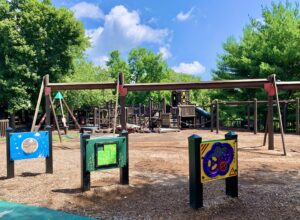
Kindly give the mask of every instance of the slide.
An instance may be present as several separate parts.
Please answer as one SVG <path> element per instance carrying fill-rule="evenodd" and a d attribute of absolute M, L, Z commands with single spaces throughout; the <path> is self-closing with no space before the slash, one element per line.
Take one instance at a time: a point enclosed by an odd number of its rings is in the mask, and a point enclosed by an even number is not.
<path fill-rule="evenodd" d="M 206 111 L 202 108 L 200 107 L 196 107 L 196 113 L 200 116 L 202 116 L 207 119 L 210 119 L 210 113 Z"/>

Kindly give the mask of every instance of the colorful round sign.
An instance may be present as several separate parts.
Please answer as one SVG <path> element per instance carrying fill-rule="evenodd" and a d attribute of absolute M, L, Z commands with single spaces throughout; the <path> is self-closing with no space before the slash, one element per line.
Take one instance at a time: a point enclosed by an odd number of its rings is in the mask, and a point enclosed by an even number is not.
<path fill-rule="evenodd" d="M 212 178 L 217 176 L 218 175 L 224 176 L 228 173 L 229 169 L 234 157 L 234 151 L 230 144 L 226 143 L 225 143 L 218 142 L 214 143 L 210 151 L 207 152 L 203 159 L 203 169 L 205 173 L 207 176 Z"/>
<path fill-rule="evenodd" d="M 38 148 L 38 143 L 36 139 L 32 138 L 26 138 L 22 143 L 22 150 L 27 154 L 31 154 L 35 152 Z"/>

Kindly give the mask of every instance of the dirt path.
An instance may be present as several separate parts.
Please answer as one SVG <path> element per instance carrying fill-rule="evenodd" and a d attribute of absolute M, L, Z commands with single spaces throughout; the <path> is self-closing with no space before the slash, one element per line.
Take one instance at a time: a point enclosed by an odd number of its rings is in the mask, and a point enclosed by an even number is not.
<path fill-rule="evenodd" d="M 58 142 L 54 142 L 54 175 L 44 174 L 45 165 L 43 159 L 23 161 L 17 161 L 15 165 L 16 179 L 5 179 L 6 172 L 5 143 L 0 143 L 0 199 L 21 203 L 51 208 L 88 216 L 106 219 L 118 218 L 133 219 L 238 219 L 299 219 L 300 213 L 300 136 L 286 135 L 288 157 L 281 156 L 280 135 L 275 135 L 276 147 L 275 151 L 268 151 L 265 147 L 261 147 L 263 134 L 239 133 L 239 199 L 234 199 L 224 196 L 225 185 L 223 180 L 204 185 L 204 208 L 196 211 L 189 208 L 188 180 L 188 160 L 187 137 L 195 133 L 206 139 L 224 138 L 224 131 L 217 135 L 208 131 L 186 130 L 178 133 L 158 134 L 130 134 L 130 186 L 124 186 L 118 185 L 119 177 L 119 169 L 91 173 L 92 188 L 89 192 L 82 193 L 80 189 L 80 165 L 79 142 L 78 138 L 64 142 L 62 147 Z"/>

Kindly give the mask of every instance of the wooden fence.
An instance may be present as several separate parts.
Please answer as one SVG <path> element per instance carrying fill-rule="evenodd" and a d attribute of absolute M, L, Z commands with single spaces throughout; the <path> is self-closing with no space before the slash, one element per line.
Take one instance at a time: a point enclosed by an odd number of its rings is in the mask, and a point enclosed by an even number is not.
<path fill-rule="evenodd" d="M 3 119 L 5 120 L 0 120 L 0 137 L 5 137 L 6 133 L 6 129 L 8 128 L 9 124 L 9 120 L 7 119 Z"/>

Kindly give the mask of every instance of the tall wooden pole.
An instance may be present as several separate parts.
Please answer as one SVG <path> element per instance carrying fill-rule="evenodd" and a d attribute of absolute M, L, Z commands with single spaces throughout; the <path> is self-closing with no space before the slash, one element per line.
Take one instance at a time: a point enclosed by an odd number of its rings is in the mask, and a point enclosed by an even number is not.
<path fill-rule="evenodd" d="M 72 110 L 71 110 L 64 99 L 62 99 L 63 102 L 66 107 L 68 112 L 71 116 L 71 117 L 74 122 L 76 127 L 77 127 L 80 131 L 81 127 L 78 122 L 74 115 L 73 114 Z M 100 114 L 100 109 L 99 111 L 99 116 Z M 99 118 L 99 122 L 100 124 L 100 120 Z"/>
<path fill-rule="evenodd" d="M 255 98 L 254 101 L 254 134 L 257 134 L 258 129 L 257 124 L 258 126 L 257 122 L 258 120 L 257 113 L 257 98 Z"/>
<path fill-rule="evenodd" d="M 274 135 L 273 118 L 273 96 L 268 96 L 268 118 L 267 116 L 268 122 L 268 149 L 270 150 L 274 150 Z"/>
<path fill-rule="evenodd" d="M 40 105 L 44 89 L 44 78 L 43 76 L 42 81 L 39 94 L 38 99 L 36 106 L 33 120 L 31 130 L 32 133 L 34 130 L 34 129 L 36 122 L 37 118 Z"/>
<path fill-rule="evenodd" d="M 281 114 L 279 99 L 277 86 L 276 83 L 276 76 L 274 73 L 273 78 L 273 84 L 275 89 L 275 93 L 277 108 L 278 112 L 279 120 L 280 129 L 282 142 L 283 150 L 283 154 L 286 155 L 286 151 L 285 144 L 284 135 L 282 119 Z"/>
<path fill-rule="evenodd" d="M 216 132 L 218 135 L 219 131 L 219 103 L 218 99 L 215 100 L 216 104 Z"/>
<path fill-rule="evenodd" d="M 51 96 L 51 88 L 48 87 L 49 81 L 49 75 L 47 75 L 44 77 L 45 93 L 45 101 L 46 117 L 46 126 L 49 125 L 50 127 L 51 123 L 51 108 L 50 104 L 49 93 Z"/>
<path fill-rule="evenodd" d="M 167 98 L 163 97 L 162 104 L 163 105 L 162 108 L 162 112 L 165 113 L 166 113 L 166 99 Z"/>
<path fill-rule="evenodd" d="M 56 115 L 53 101 L 51 97 L 51 94 L 49 94 L 48 97 L 49 97 L 51 109 L 55 120 L 55 122 L 57 129 L 60 141 L 60 143 L 62 143 L 62 139 L 59 126 L 58 120 Z"/>
<path fill-rule="evenodd" d="M 152 114 L 153 102 L 152 98 L 150 96 L 149 105 L 149 129 L 151 129 Z"/>
<path fill-rule="evenodd" d="M 287 132 L 287 115 L 288 105 L 288 101 L 286 101 L 285 100 L 284 105 L 283 109 L 284 107 L 283 112 L 283 128 L 284 132 Z"/>
<path fill-rule="evenodd" d="M 298 136 L 300 132 L 299 131 L 299 103 L 300 101 L 298 96 L 296 99 L 296 133 Z"/>
<path fill-rule="evenodd" d="M 250 106 L 248 103 L 247 108 L 247 123 L 248 131 L 250 131 Z"/>
<path fill-rule="evenodd" d="M 214 101 L 211 101 L 210 110 L 210 114 L 211 118 L 210 116 L 211 124 L 211 132 L 213 132 L 214 124 Z"/>

